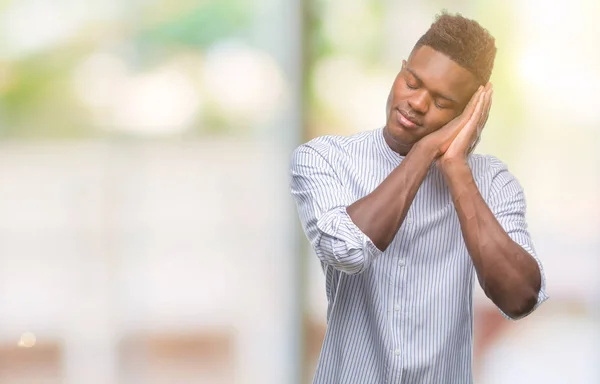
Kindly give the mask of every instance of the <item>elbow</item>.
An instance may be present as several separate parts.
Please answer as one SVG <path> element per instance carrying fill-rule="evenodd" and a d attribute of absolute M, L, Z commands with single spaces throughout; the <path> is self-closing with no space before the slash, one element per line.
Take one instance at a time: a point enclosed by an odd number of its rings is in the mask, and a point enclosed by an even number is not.
<path fill-rule="evenodd" d="M 539 293 L 541 289 L 541 279 L 531 284 L 529 284 L 521 289 L 520 292 L 514 294 L 515 299 L 511 303 L 506 313 L 513 319 L 518 319 L 523 318 L 530 314 L 535 308 L 538 302 Z"/>
<path fill-rule="evenodd" d="M 537 303 L 538 299 L 538 294 L 532 290 L 526 294 L 520 295 L 520 297 L 511 302 L 509 306 L 508 304 L 503 310 L 509 317 L 515 320 L 523 318 L 530 314 L 534 309 Z"/>

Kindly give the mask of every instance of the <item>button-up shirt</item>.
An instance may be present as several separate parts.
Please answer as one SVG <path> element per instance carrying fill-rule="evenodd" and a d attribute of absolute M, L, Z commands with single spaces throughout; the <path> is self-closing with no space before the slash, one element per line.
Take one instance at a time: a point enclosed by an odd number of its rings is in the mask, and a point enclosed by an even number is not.
<path fill-rule="evenodd" d="M 333 384 L 394 383 L 422 384 L 472 383 L 473 312 L 474 267 L 462 236 L 459 220 L 448 188 L 440 171 L 432 165 L 419 189 L 397 234 L 384 253 L 353 223 L 346 210 L 348 206 L 373 191 L 404 159 L 387 145 L 381 128 L 349 136 L 322 136 L 302 145 L 294 151 L 291 163 L 291 189 L 305 233 L 321 263 L 326 279 L 325 291 L 328 301 L 327 328 L 313 383 Z M 535 252 L 525 219 L 526 204 L 522 187 L 505 165 L 495 157 L 472 154 L 468 161 L 480 193 L 507 234 L 537 261 L 542 277 L 542 282 L 536 307 L 547 298 L 543 268 Z"/>

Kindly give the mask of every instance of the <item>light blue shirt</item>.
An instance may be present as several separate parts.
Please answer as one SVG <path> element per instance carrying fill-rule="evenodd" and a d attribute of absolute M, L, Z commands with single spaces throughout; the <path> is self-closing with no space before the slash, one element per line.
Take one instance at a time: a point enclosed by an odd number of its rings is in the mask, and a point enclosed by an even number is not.
<path fill-rule="evenodd" d="M 291 189 L 305 233 L 321 263 L 326 279 L 325 289 L 328 301 L 327 329 L 313 383 L 333 384 L 396 383 L 425 384 L 472 383 L 473 312 L 474 267 L 463 239 L 459 222 L 448 188 L 438 168 L 432 166 L 419 189 L 403 223 L 389 247 L 383 252 L 354 224 L 346 212 L 346 208 L 375 189 L 404 159 L 386 144 L 381 128 L 347 137 L 327 136 L 316 138 L 296 149 L 291 160 Z M 522 187 L 503 163 L 494 157 L 474 154 L 468 159 L 474 178 L 483 197 L 499 222 L 511 238 L 535 258 L 541 271 L 542 283 L 536 307 L 547 299 L 544 273 L 527 229 L 525 217 L 526 205 Z"/>

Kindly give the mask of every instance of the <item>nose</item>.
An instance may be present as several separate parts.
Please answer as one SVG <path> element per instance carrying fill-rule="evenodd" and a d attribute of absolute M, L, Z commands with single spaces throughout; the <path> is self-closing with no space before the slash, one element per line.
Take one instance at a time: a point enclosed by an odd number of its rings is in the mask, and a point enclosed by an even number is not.
<path fill-rule="evenodd" d="M 422 89 L 420 91 L 414 92 L 410 98 L 408 99 L 408 103 L 411 109 L 421 114 L 425 114 L 428 109 L 428 96 L 426 90 Z"/>

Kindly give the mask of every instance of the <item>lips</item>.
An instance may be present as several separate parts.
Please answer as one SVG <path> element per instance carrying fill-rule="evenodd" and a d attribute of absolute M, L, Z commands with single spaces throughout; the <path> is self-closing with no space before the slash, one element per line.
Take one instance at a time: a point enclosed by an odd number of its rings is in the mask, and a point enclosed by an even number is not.
<path fill-rule="evenodd" d="M 415 119 L 408 116 L 407 114 L 400 110 L 397 110 L 397 119 L 400 125 L 401 125 L 407 128 L 412 129 L 416 128 L 421 125 L 415 120 Z"/>

